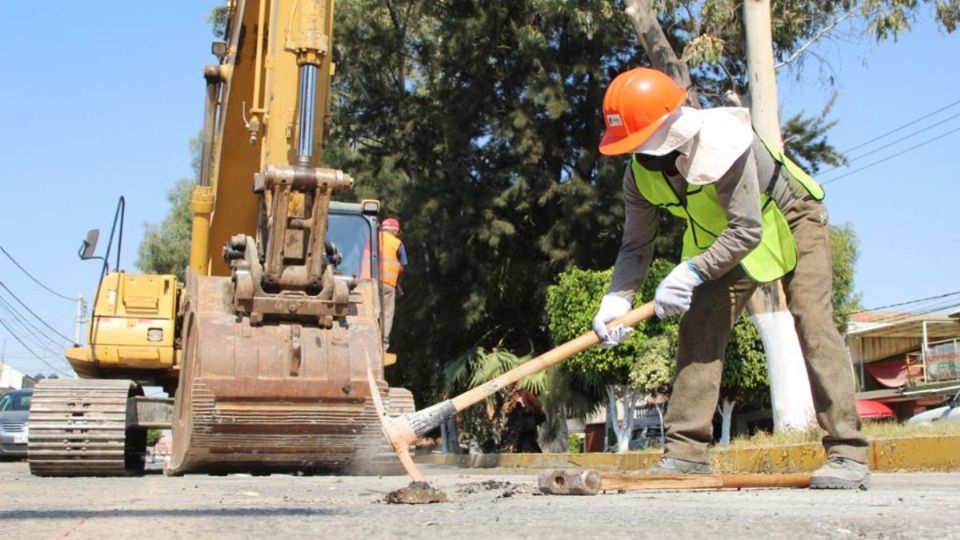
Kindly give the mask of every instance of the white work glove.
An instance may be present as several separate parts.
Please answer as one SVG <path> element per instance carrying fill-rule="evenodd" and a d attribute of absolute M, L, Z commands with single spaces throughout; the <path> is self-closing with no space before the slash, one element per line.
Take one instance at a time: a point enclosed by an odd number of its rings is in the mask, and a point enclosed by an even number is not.
<path fill-rule="evenodd" d="M 593 320 L 592 326 L 594 331 L 600 339 L 600 348 L 607 349 L 617 345 L 627 338 L 632 331 L 632 328 L 619 325 L 609 330 L 606 327 L 606 323 L 628 313 L 632 307 L 629 301 L 617 295 L 608 294 L 603 297 L 598 311 Z"/>
<path fill-rule="evenodd" d="M 679 264 L 661 281 L 655 292 L 654 305 L 656 315 L 661 319 L 674 315 L 686 312 L 690 307 L 694 288 L 702 283 L 703 279 L 688 260 Z"/>

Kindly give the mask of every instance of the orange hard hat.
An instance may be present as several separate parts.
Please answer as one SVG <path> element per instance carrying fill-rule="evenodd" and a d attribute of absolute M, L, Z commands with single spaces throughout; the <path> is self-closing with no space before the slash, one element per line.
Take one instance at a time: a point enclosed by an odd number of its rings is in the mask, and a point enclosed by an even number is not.
<path fill-rule="evenodd" d="M 386 218 L 382 223 L 382 228 L 385 230 L 390 230 L 398 232 L 400 231 L 400 224 L 398 220 L 394 218 Z"/>
<path fill-rule="evenodd" d="M 630 152 L 646 141 L 660 126 L 669 115 L 679 109 L 686 99 L 688 92 L 663 72 L 648 68 L 634 68 L 616 76 L 607 89 L 603 104 L 604 123 L 606 130 L 599 146 L 600 152 L 605 155 L 617 155 Z"/>

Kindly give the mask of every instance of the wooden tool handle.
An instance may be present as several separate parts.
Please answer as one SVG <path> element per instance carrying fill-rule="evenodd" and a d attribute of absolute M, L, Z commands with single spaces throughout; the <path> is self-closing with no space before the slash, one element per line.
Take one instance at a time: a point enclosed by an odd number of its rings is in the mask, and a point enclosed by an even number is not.
<path fill-rule="evenodd" d="M 810 486 L 810 474 L 698 474 L 676 475 L 655 475 L 639 473 L 602 473 L 601 490 L 653 490 L 676 489 L 705 489 L 774 488 L 805 488 Z"/>
<path fill-rule="evenodd" d="M 760 488 L 773 487 L 796 488 L 807 488 L 810 484 L 810 474 L 722 474 L 723 488 Z"/>
<path fill-rule="evenodd" d="M 537 373 L 573 356 L 599 343 L 599 337 L 591 331 L 580 336 L 538 356 L 484 384 L 463 393 L 451 400 L 457 412 L 463 410 L 527 376 Z M 653 302 L 649 302 L 608 323 L 607 328 L 613 328 L 620 325 L 631 327 L 654 316 L 654 309 Z"/>

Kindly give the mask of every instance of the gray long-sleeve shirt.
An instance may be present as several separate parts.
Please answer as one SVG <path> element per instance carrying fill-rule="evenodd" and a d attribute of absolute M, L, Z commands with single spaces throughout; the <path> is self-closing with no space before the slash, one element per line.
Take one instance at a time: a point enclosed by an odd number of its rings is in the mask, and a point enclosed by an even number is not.
<path fill-rule="evenodd" d="M 754 142 L 715 183 L 718 199 L 727 216 L 728 226 L 707 250 L 691 259 L 691 263 L 705 280 L 716 279 L 734 268 L 760 241 L 762 230 L 760 193 L 768 193 L 783 211 L 806 193 L 789 179 L 770 155 L 758 137 L 754 136 Z M 659 230 L 659 209 L 644 198 L 637 188 L 630 166 L 627 166 L 623 179 L 625 219 L 622 241 L 608 292 L 631 300 L 645 278 L 653 256 L 654 242 Z M 675 155 L 664 159 L 638 155 L 641 163 L 651 170 L 660 170 L 684 203 L 688 184 L 674 166 Z M 778 181 L 771 182 L 778 175 Z"/>

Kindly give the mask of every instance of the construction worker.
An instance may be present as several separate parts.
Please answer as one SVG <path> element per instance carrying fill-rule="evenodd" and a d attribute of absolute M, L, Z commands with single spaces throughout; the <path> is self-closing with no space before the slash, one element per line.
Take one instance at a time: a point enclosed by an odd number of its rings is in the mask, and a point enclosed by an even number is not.
<path fill-rule="evenodd" d="M 397 292 L 399 285 L 399 278 L 408 262 L 405 248 L 399 237 L 400 231 L 400 222 L 393 217 L 385 219 L 382 223 L 380 235 L 380 250 L 382 294 L 383 334 L 384 351 L 389 349 L 389 336 L 392 328 Z"/>
<path fill-rule="evenodd" d="M 829 460 L 812 475 L 811 488 L 866 488 L 871 477 L 866 462 L 868 442 L 862 434 L 854 397 L 854 375 L 843 343 L 832 319 L 832 278 L 831 245 L 822 188 L 802 169 L 755 134 L 746 108 L 695 109 L 682 106 L 688 93 L 665 74 L 654 69 L 636 68 L 617 75 L 606 91 L 603 106 L 605 133 L 598 148 L 603 155 L 632 155 L 624 176 L 625 222 L 622 241 L 610 286 L 592 323 L 603 347 L 615 346 L 630 333 L 623 325 L 608 331 L 604 324 L 630 310 L 635 293 L 650 268 L 661 208 L 686 221 L 681 261 L 657 287 L 654 300 L 655 312 L 661 318 L 684 313 L 680 321 L 676 377 L 665 421 L 667 431 L 664 457 L 649 472 L 663 474 L 711 473 L 707 448 L 712 439 L 712 420 L 719 396 L 724 351 L 734 323 L 759 284 L 782 279 L 804 355 L 819 425 L 827 432 L 823 442 Z"/>

